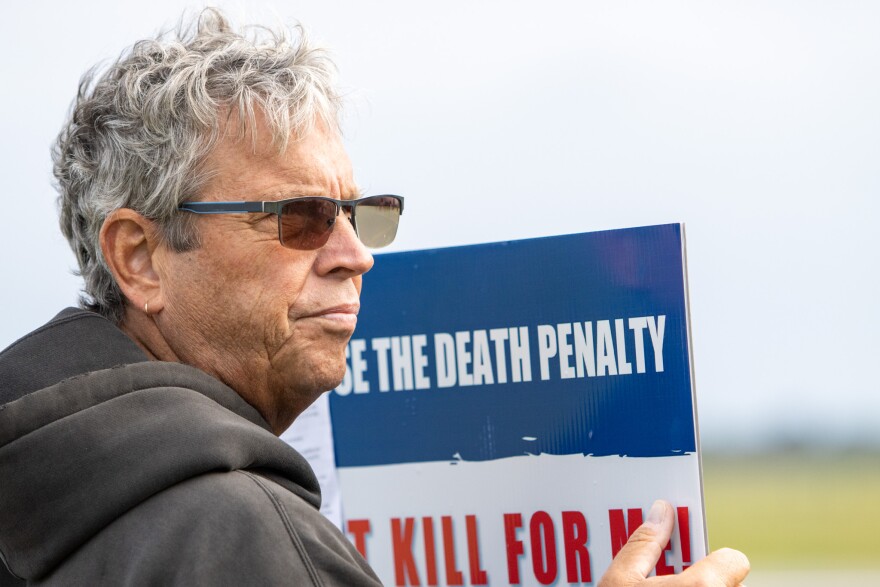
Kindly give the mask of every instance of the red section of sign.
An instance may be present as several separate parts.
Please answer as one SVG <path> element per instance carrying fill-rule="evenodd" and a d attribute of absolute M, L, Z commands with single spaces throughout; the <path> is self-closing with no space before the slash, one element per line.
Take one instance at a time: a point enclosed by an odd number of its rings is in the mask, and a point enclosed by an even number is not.
<path fill-rule="evenodd" d="M 412 544 L 415 522 L 414 518 L 404 518 L 402 526 L 400 518 L 391 518 L 391 524 L 392 544 L 395 573 L 395 584 L 399 586 L 410 585 L 416 586 L 420 585 L 412 549 Z"/>
<path fill-rule="evenodd" d="M 587 546 L 588 536 L 588 529 L 586 517 L 580 511 L 562 511 L 563 539 L 566 567 L 566 578 L 569 583 L 588 583 L 592 582 L 591 575 L 590 559 Z M 580 567 L 580 573 L 577 572 Z"/>
<path fill-rule="evenodd" d="M 641 508 L 632 508 L 627 510 L 627 520 L 625 523 L 622 509 L 615 509 L 609 510 L 609 522 L 611 538 L 612 557 L 615 557 L 637 527 L 643 523 L 643 516 Z"/>
<path fill-rule="evenodd" d="M 452 520 L 451 516 L 442 516 L 441 521 L 444 546 L 446 578 L 446 584 L 452 586 L 460 586 L 464 584 L 464 580 L 462 572 L 457 569 L 456 558 L 454 544 L 454 538 Z"/>
<path fill-rule="evenodd" d="M 677 507 L 678 523 L 682 556 L 682 560 L 683 570 L 689 568 L 691 561 L 691 542 L 689 518 L 689 511 L 687 507 Z"/>
<path fill-rule="evenodd" d="M 361 519 L 359 520 L 349 520 L 347 523 L 347 532 L 352 535 L 355 547 L 365 559 L 367 559 L 366 542 L 366 535 L 371 532 L 371 527 L 369 519 Z"/>
<path fill-rule="evenodd" d="M 674 574 L 674 567 L 668 564 L 667 559 L 667 554 L 671 549 L 671 541 L 669 541 L 661 553 L 655 568 L 655 572 L 657 576 L 671 575 Z"/>
<path fill-rule="evenodd" d="M 488 585 L 488 579 L 486 571 L 480 568 L 480 561 L 479 544 L 477 530 L 477 520 L 475 515 L 468 515 L 466 518 L 466 523 L 470 577 L 470 581 L 472 585 Z"/>
<path fill-rule="evenodd" d="M 434 586 L 438 585 L 438 578 L 436 560 L 436 555 L 433 518 L 429 517 L 422 517 L 423 529 L 423 533 L 425 548 L 426 574 L 426 584 L 430 586 Z"/>
<path fill-rule="evenodd" d="M 589 530 L 587 518 L 581 511 L 561 511 L 562 553 L 565 558 L 565 581 L 570 584 L 592 584 L 591 559 L 589 549 Z M 530 517 L 528 525 L 532 572 L 538 584 L 549 585 L 559 581 L 559 554 L 553 517 L 545 511 L 537 511 Z M 391 541 L 396 586 L 421 586 L 419 572 L 413 550 L 417 519 L 412 517 L 391 519 Z M 525 539 L 518 535 L 524 524 L 523 514 L 508 513 L 503 515 L 508 577 L 509 585 L 519 585 L 521 581 L 519 563 L 525 552 Z M 613 557 L 617 555 L 636 529 L 643 523 L 643 511 L 638 508 L 608 510 L 609 526 Z M 488 571 L 482 565 L 477 515 L 465 515 L 465 533 L 467 545 L 469 585 L 489 585 Z M 465 574 L 458 568 L 453 516 L 442 516 L 440 520 L 445 571 L 444 585 L 461 586 L 465 585 Z M 424 569 L 425 585 L 435 587 L 441 584 L 438 568 L 438 547 L 433 516 L 421 517 L 424 548 Z M 676 510 L 678 538 L 681 548 L 683 570 L 690 566 L 692 558 L 689 509 L 679 506 Z M 348 520 L 346 527 L 358 551 L 366 558 L 366 544 L 371 531 L 370 519 Z M 669 563 L 667 558 L 672 549 L 672 539 L 664 548 L 655 568 L 656 576 L 672 575 L 675 571 L 675 565 Z"/>
<path fill-rule="evenodd" d="M 546 585 L 552 584 L 555 580 L 558 572 L 555 533 L 552 519 L 549 514 L 543 511 L 537 511 L 530 520 L 530 534 L 532 559 L 534 574 L 539 583 Z"/>
<path fill-rule="evenodd" d="M 508 582 L 511 586 L 520 584 L 519 565 L 519 557 L 524 554 L 524 547 L 523 542 L 517 539 L 517 530 L 523 527 L 523 521 L 521 513 L 509 513 L 504 515 L 504 526 L 508 573 Z"/>

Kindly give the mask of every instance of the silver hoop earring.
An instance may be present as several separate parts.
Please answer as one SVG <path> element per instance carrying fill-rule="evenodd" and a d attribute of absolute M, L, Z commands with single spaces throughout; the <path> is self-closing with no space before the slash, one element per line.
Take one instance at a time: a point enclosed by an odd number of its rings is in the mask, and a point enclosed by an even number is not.
<path fill-rule="evenodd" d="M 145 314 L 149 315 L 148 302 L 145 302 L 144 306 L 144 310 Z"/>

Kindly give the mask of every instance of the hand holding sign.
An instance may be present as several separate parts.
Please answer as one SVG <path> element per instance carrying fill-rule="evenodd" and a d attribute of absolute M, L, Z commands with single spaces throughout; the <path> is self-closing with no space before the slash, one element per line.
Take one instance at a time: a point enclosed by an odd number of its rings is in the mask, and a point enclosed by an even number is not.
<path fill-rule="evenodd" d="M 674 522 L 674 511 L 671 505 L 663 501 L 656 501 L 652 507 L 645 522 L 632 535 L 615 558 L 600 582 L 598 587 L 610 587 L 665 586 L 669 587 L 695 585 L 702 585 L 710 587 L 739 587 L 749 572 L 749 562 L 743 553 L 727 548 L 715 551 L 680 574 L 648 578 L 647 575 L 653 570 L 672 534 Z"/>

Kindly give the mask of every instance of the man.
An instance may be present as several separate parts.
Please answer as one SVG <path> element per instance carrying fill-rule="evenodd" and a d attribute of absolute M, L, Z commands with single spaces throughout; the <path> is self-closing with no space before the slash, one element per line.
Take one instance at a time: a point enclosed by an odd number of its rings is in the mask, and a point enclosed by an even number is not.
<path fill-rule="evenodd" d="M 63 231 L 76 254 L 85 284 L 84 309 L 68 309 L 0 354 L 0 555 L 12 575 L 36 583 L 66 585 L 123 583 L 376 585 L 380 582 L 350 543 L 316 511 L 321 498 L 315 476 L 300 455 L 276 438 L 321 393 L 338 385 L 345 371 L 344 349 L 355 328 L 361 279 L 374 262 L 365 246 L 384 246 L 393 238 L 404 201 L 395 195 L 361 198 L 340 140 L 332 63 L 304 37 L 291 41 L 281 33 L 243 37 L 216 11 L 208 10 L 184 37 L 140 42 L 99 78 L 86 78 L 54 153 Z M 639 585 L 658 558 L 672 530 L 671 507 L 659 501 L 604 578 L 605 585 Z M 720 550 L 678 577 L 650 579 L 658 584 L 738 584 L 748 570 L 741 554 Z"/>

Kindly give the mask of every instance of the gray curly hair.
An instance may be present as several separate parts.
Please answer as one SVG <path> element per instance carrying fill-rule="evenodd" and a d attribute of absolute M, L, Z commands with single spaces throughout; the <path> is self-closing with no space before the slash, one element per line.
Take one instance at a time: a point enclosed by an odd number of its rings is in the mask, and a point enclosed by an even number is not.
<path fill-rule="evenodd" d="M 95 68 L 83 76 L 70 116 L 53 149 L 54 174 L 59 194 L 61 228 L 77 258 L 84 285 L 79 304 L 120 323 L 124 314 L 125 300 L 100 251 L 99 234 L 105 218 L 116 209 L 130 208 L 157 223 L 165 243 L 175 251 L 187 251 L 200 245 L 192 215 L 176 212 L 181 202 L 196 195 L 208 176 L 200 166 L 219 140 L 222 118 L 236 112 L 241 123 L 240 138 L 254 125 L 256 112 L 262 113 L 280 152 L 285 149 L 291 136 L 300 138 L 319 120 L 338 131 L 340 97 L 335 85 L 336 68 L 324 50 L 312 46 L 299 24 L 292 31 L 250 27 L 238 33 L 220 11 L 214 8 L 203 11 L 193 23 L 182 20 L 177 32 L 138 42 L 99 76 Z"/>

